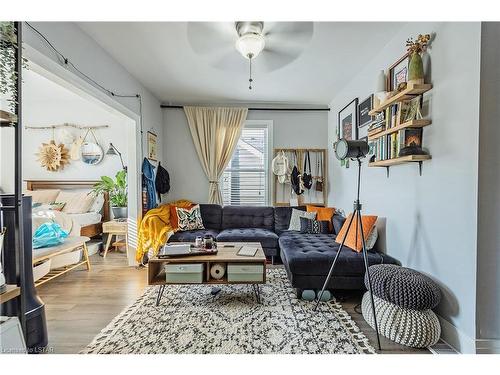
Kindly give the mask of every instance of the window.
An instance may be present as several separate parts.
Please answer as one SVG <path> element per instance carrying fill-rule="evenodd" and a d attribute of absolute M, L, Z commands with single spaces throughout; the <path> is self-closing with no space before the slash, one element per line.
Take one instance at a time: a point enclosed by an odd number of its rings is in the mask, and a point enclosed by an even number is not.
<path fill-rule="evenodd" d="M 240 205 L 265 206 L 269 204 L 269 148 L 271 147 L 272 121 L 247 121 L 243 129 L 235 151 L 230 161 L 223 174 L 222 181 L 222 187 L 223 201 L 224 205 Z"/>

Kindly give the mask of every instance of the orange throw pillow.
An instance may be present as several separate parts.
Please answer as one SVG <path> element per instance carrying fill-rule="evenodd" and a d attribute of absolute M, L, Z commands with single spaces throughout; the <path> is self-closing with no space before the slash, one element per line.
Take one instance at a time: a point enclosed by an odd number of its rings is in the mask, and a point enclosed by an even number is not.
<path fill-rule="evenodd" d="M 170 204 L 170 224 L 174 232 L 177 232 L 179 228 L 177 212 L 176 211 L 176 207 L 179 207 L 188 209 L 192 208 L 195 204 L 192 204 L 179 206 L 172 204 Z"/>
<path fill-rule="evenodd" d="M 320 207 L 311 205 L 307 205 L 306 208 L 307 212 L 315 212 L 317 213 L 316 218 L 316 220 L 321 221 L 328 221 L 329 223 L 329 232 L 331 233 L 333 230 L 332 218 L 335 213 L 335 208 L 324 207 Z"/>
<path fill-rule="evenodd" d="M 358 221 L 355 217 L 350 228 L 349 233 L 347 233 L 347 229 L 352 216 L 352 214 L 350 214 L 345 221 L 342 227 L 335 240 L 337 243 L 341 244 L 344 238 L 346 238 L 344 245 L 349 247 L 357 252 L 362 252 L 362 240 L 360 230 L 356 230 L 358 227 Z M 377 220 L 378 216 L 374 216 L 362 215 L 361 217 L 365 242 L 373 228 Z M 357 232 L 357 238 L 355 237 Z"/>

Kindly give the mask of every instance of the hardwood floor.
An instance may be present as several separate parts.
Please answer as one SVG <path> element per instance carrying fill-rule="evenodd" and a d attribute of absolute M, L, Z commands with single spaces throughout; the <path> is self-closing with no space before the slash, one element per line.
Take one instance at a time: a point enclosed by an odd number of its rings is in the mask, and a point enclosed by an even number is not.
<path fill-rule="evenodd" d="M 45 304 L 49 337 L 49 347 L 53 348 L 53 353 L 77 353 L 82 349 L 117 315 L 140 296 L 147 284 L 147 270 L 128 267 L 125 254 L 112 252 L 105 259 L 96 254 L 91 257 L 92 270 L 88 272 L 82 267 L 47 283 L 39 287 L 38 292 Z M 372 345 L 376 348 L 376 338 L 375 331 L 368 326 L 361 315 L 354 311 L 355 306 L 360 302 L 361 294 L 357 293 L 350 293 L 339 297 L 345 310 L 351 315 L 359 327 L 369 339 Z M 428 353 L 430 351 L 407 348 L 381 337 L 383 353 Z"/>

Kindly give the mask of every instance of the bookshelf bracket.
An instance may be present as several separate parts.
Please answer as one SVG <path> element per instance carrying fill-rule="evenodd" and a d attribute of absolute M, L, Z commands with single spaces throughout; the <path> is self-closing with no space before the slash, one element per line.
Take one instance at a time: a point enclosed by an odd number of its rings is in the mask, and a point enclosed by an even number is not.
<path fill-rule="evenodd" d="M 417 162 L 419 163 L 419 175 L 422 176 L 422 166 L 423 162 L 421 161 Z"/>
<path fill-rule="evenodd" d="M 389 172 L 390 168 L 391 167 L 387 166 L 386 167 L 387 178 L 389 178 Z"/>

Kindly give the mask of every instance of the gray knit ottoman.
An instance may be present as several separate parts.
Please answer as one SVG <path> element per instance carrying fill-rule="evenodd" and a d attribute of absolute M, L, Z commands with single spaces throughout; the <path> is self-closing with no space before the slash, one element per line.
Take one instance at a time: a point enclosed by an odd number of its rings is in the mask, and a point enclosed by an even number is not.
<path fill-rule="evenodd" d="M 441 292 L 437 284 L 428 277 L 417 271 L 407 268 L 391 264 L 380 264 L 369 267 L 372 284 L 373 294 L 386 301 L 393 303 L 398 306 L 416 310 L 422 310 L 433 309 L 439 304 L 441 297 Z M 368 279 L 365 273 L 365 285 L 368 290 Z"/>
<path fill-rule="evenodd" d="M 434 345 L 439 340 L 441 331 L 439 322 L 437 317 L 430 309 L 426 310 L 415 310 L 403 308 L 382 299 L 374 295 L 375 308 L 379 330 L 380 334 L 390 339 L 399 344 L 417 348 L 422 348 Z M 371 327 L 374 328 L 374 323 L 372 309 L 369 292 L 365 292 L 362 301 L 362 313 L 364 318 Z"/>

